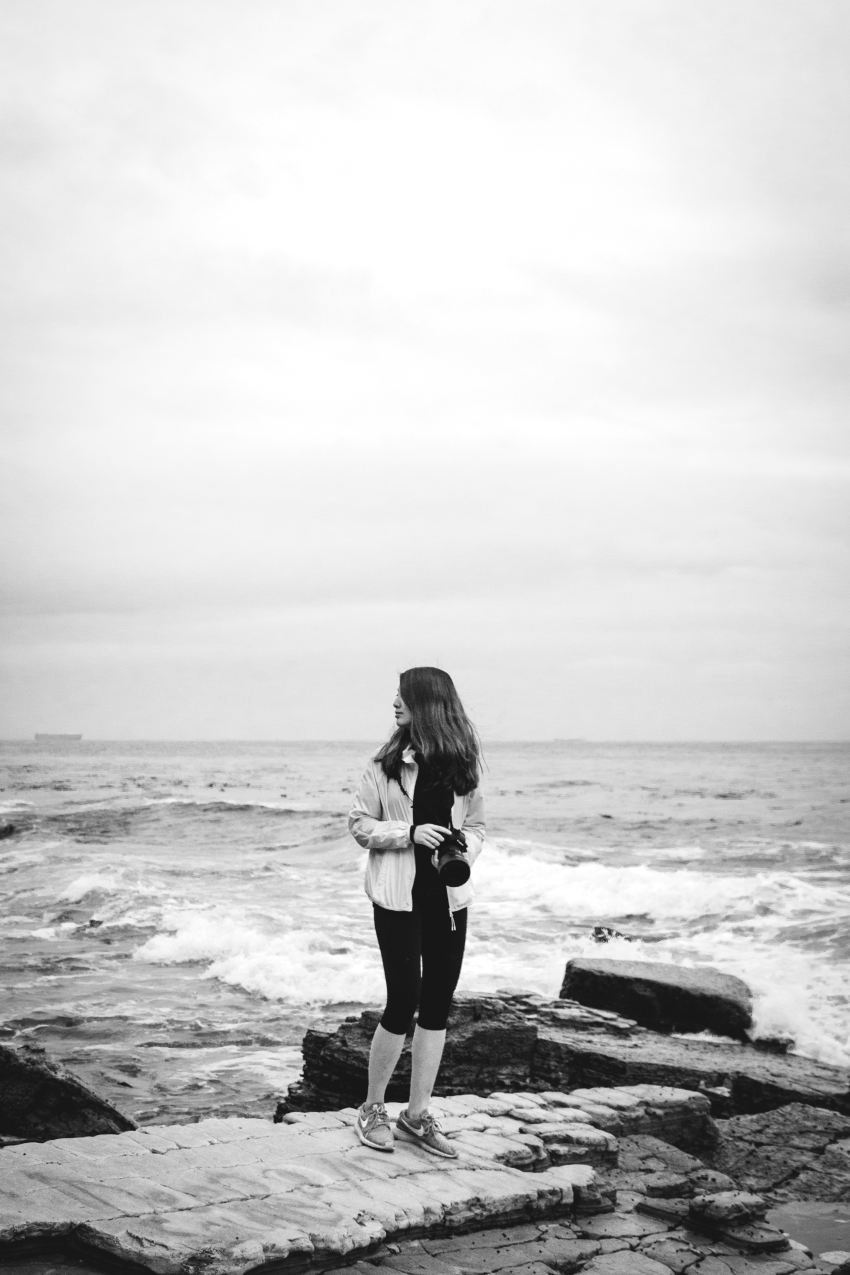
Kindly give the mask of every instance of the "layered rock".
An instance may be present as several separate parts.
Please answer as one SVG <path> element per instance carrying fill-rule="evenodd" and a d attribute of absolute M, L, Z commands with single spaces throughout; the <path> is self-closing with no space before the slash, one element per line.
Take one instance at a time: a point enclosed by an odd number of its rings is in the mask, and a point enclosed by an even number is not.
<path fill-rule="evenodd" d="M 459 999 L 454 1006 L 441 1069 L 441 1093 L 448 1095 L 528 1088 L 537 1031 L 534 1021 L 523 1012 L 522 1005 L 500 998 Z M 301 1080 L 291 1087 L 283 1110 L 323 1110 L 361 1103 L 367 1087 L 369 1047 L 380 1016 L 376 1011 L 365 1011 L 358 1017 L 349 1017 L 334 1031 L 308 1030 L 302 1044 L 304 1066 Z M 410 1051 L 406 1047 L 386 1093 L 389 1101 L 406 1100 L 410 1081 Z"/>
<path fill-rule="evenodd" d="M 668 963 L 576 958 L 567 963 L 560 995 L 590 1007 L 617 1012 L 657 1032 L 710 1032 L 717 1035 L 745 1041 L 752 1026 L 752 999 L 748 986 L 740 979 L 710 967 L 686 968 Z"/>
<path fill-rule="evenodd" d="M 49 1060 L 43 1050 L 33 1046 L 17 1050 L 0 1044 L 0 1139 L 24 1139 L 30 1141 L 42 1141 L 52 1138 L 85 1136 L 136 1129 L 135 1123 L 93 1092 L 71 1073 Z"/>
<path fill-rule="evenodd" d="M 709 1180 L 699 1160 L 640 1130 L 647 1125 L 676 1132 L 685 1119 L 710 1122 L 708 1100 L 700 1094 L 641 1086 L 604 1092 L 467 1094 L 433 1104 L 458 1158 L 446 1162 L 400 1140 L 391 1156 L 362 1147 L 354 1133 L 355 1111 L 289 1114 L 279 1127 L 267 1121 L 213 1119 L 187 1126 L 160 1126 L 107 1138 L 93 1137 L 16 1147 L 3 1151 L 4 1189 L 0 1212 L 0 1263 L 37 1244 L 54 1252 L 72 1245 L 76 1253 L 170 1275 L 246 1275 L 264 1268 L 294 1272 L 315 1269 L 374 1275 L 376 1268 L 413 1275 L 500 1271 L 536 1275 L 582 1270 L 597 1275 L 658 1275 L 687 1269 L 771 1275 L 815 1268 L 780 1229 L 761 1224 L 762 1202 L 730 1192 L 732 1184 Z M 762 1261 L 761 1253 L 782 1254 L 782 1266 Z M 618 1121 L 634 1131 L 614 1136 L 609 1127 Z M 738 1265 L 735 1253 L 752 1254 Z"/>
<path fill-rule="evenodd" d="M 768 1112 L 717 1121 L 718 1139 L 712 1163 L 748 1188 L 763 1194 L 776 1202 L 792 1200 L 803 1201 L 838 1202 L 850 1200 L 850 1118 L 833 1111 L 793 1104 Z"/>
<path fill-rule="evenodd" d="M 651 1031 L 610 1011 L 597 1010 L 566 1000 L 549 1001 L 533 995 L 507 995 L 458 1000 L 453 1010 L 439 1084 L 441 1094 L 525 1089 L 538 1091 L 645 1084 L 702 1090 L 711 1097 L 715 1115 L 762 1111 L 793 1103 L 804 1103 L 850 1114 L 850 1083 L 846 1071 L 795 1055 L 771 1055 L 744 1044 L 702 1040 L 684 1040 Z M 378 1015 L 368 1011 L 357 1018 L 349 1018 L 334 1032 L 308 1031 L 303 1044 L 304 1065 L 302 1076 L 279 1104 L 278 1117 L 291 1110 L 324 1110 L 360 1103 L 366 1090 L 369 1049 Z M 406 1049 L 387 1095 L 391 1101 L 407 1099 L 409 1080 L 409 1053 Z"/>

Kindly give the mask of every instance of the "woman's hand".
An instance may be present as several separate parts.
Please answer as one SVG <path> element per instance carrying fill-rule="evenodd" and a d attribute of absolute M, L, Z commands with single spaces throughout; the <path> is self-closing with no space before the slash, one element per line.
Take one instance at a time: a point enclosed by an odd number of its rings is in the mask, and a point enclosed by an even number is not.
<path fill-rule="evenodd" d="M 437 850 L 444 839 L 450 835 L 450 829 L 433 823 L 425 823 L 416 826 L 413 839 L 415 844 L 422 845 L 433 851 Z"/>

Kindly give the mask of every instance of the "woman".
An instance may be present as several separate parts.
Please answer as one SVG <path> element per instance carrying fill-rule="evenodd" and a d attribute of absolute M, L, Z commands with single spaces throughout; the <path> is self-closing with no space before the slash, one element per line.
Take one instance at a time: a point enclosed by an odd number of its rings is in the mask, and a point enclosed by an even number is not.
<path fill-rule="evenodd" d="M 356 1130 L 361 1142 L 380 1151 L 394 1150 L 394 1136 L 384 1104 L 385 1091 L 398 1062 L 414 1012 L 419 1011 L 413 1039 L 410 1094 L 407 1109 L 396 1118 L 398 1135 L 441 1157 L 454 1158 L 457 1152 L 427 1111 L 445 1044 L 447 1016 L 461 970 L 466 936 L 467 907 L 472 895 L 470 883 L 447 888 L 437 869 L 437 851 L 453 826 L 465 835 L 467 860 L 472 865 L 483 847 L 483 803 L 479 792 L 480 744 L 450 676 L 441 669 L 418 666 L 402 673 L 394 703 L 396 729 L 364 772 L 349 817 L 349 829 L 359 844 L 369 850 L 364 889 L 371 901 L 387 987 L 387 1003 L 370 1048 L 368 1096 L 358 1112 Z"/>

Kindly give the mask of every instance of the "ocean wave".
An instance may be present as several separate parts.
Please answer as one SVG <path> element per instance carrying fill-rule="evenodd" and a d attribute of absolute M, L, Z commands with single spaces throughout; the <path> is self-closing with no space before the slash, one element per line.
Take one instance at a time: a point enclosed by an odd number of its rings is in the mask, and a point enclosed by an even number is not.
<path fill-rule="evenodd" d="M 769 791 L 761 791 L 754 789 L 731 789 L 714 792 L 710 795 L 719 800 L 743 800 L 749 798 L 756 797 L 764 799 L 774 799 L 776 794 Z"/>
<path fill-rule="evenodd" d="M 42 825 L 78 835 L 100 832 L 117 834 L 127 832 L 133 820 L 141 819 L 190 816 L 280 817 L 284 818 L 341 817 L 338 811 L 316 807 L 307 803 L 252 801 L 222 797 L 189 798 L 180 796 L 159 796 L 141 801 L 116 800 L 76 802 L 61 810 L 51 810 L 35 817 Z"/>
<path fill-rule="evenodd" d="M 528 786 L 533 789 L 546 791 L 573 788 L 594 787 L 602 786 L 599 781 L 562 779 L 552 780 L 536 781 Z"/>
<path fill-rule="evenodd" d="M 168 806 L 174 809 L 192 812 L 223 814 L 272 814 L 278 816 L 319 817 L 341 817 L 338 811 L 316 808 L 306 803 L 294 803 L 290 801 L 285 804 L 269 801 L 246 801 L 241 799 L 221 797 L 201 799 L 178 797 L 152 798 L 150 806 Z"/>
<path fill-rule="evenodd" d="M 340 938 L 338 923 L 325 929 L 292 925 L 281 933 L 279 927 L 246 918 L 237 919 L 217 912 L 175 911 L 163 919 L 164 931 L 156 934 L 136 950 L 133 959 L 150 964 L 205 963 L 204 977 L 239 987 L 268 999 L 294 1003 L 375 1003 L 384 996 L 380 962 L 373 957 L 358 960 L 367 952 L 363 940 Z"/>
<path fill-rule="evenodd" d="M 639 913 L 666 925 L 674 922 L 771 916 L 786 919 L 806 908 L 831 916 L 850 911 L 850 888 L 838 891 L 781 871 L 761 871 L 747 876 L 717 875 L 708 878 L 704 871 L 643 865 L 615 866 L 595 860 L 565 865 L 534 853 L 532 842 L 523 857 L 522 843 L 492 840 L 473 871 L 481 893 L 523 908 L 558 914 L 575 921 L 615 919 Z"/>
<path fill-rule="evenodd" d="M 75 921 L 63 921 L 51 926 L 41 927 L 30 932 L 31 937 L 47 941 L 54 941 L 59 938 L 64 936 L 78 927 Z"/>
<path fill-rule="evenodd" d="M 77 903 L 81 901 L 89 895 L 97 893 L 107 893 L 115 890 L 121 886 L 121 878 L 113 873 L 94 872 L 84 874 L 76 878 L 59 892 L 58 897 L 61 901 Z"/>
<path fill-rule="evenodd" d="M 534 938 L 524 938 L 491 916 L 492 925 L 486 939 L 478 933 L 478 917 L 472 918 L 473 938 L 464 966 L 462 990 L 467 993 L 495 993 L 501 990 L 534 992 L 548 998 L 558 995 L 567 962 L 576 957 L 609 959 L 636 962 L 663 962 L 686 968 L 710 966 L 740 978 L 752 989 L 754 1034 L 758 1036 L 789 1036 L 794 1042 L 794 1052 L 836 1066 L 850 1067 L 850 1035 L 847 1031 L 848 1001 L 846 965 L 816 958 L 812 953 L 759 942 L 733 929 L 712 929 L 690 934 L 666 933 L 651 941 L 645 936 L 613 937 L 601 947 L 588 928 L 581 933 L 562 931 L 555 936 L 538 922 Z"/>
<path fill-rule="evenodd" d="M 565 849 L 564 844 L 543 842 L 526 838 L 499 837 L 499 839 L 487 838 L 487 859 L 491 858 L 494 849 L 507 856 L 526 856 L 545 862 L 566 866 L 574 862 L 594 861 L 598 860 L 598 851 L 590 848 L 570 847 Z"/>

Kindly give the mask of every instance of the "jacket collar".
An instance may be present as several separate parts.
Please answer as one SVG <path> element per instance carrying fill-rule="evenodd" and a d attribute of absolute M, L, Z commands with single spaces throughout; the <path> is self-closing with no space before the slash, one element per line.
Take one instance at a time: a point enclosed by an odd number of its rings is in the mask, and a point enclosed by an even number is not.
<path fill-rule="evenodd" d="M 416 765 L 414 749 L 409 744 L 404 750 L 402 754 L 402 762 L 407 765 Z"/>

